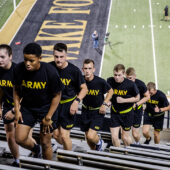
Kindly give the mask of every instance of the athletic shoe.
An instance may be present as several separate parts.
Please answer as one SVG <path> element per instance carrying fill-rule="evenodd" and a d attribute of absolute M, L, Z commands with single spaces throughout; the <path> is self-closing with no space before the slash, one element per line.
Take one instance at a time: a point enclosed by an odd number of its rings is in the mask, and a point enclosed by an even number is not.
<path fill-rule="evenodd" d="M 11 165 L 14 167 L 20 167 L 19 164 L 19 162 L 18 164 L 15 160 Z"/>
<path fill-rule="evenodd" d="M 152 138 L 151 139 L 151 136 L 149 140 L 146 139 L 144 143 L 145 144 L 149 144 Z"/>
<path fill-rule="evenodd" d="M 39 146 L 39 150 L 37 152 L 33 154 L 33 158 L 42 158 L 42 149 L 40 145 L 37 146 Z"/>
<path fill-rule="evenodd" d="M 102 151 L 103 140 L 101 138 L 100 140 L 100 144 L 98 145 L 96 145 L 96 150 L 98 151 Z"/>
<path fill-rule="evenodd" d="M 132 144 L 136 145 L 140 145 L 140 142 L 135 142 Z"/>

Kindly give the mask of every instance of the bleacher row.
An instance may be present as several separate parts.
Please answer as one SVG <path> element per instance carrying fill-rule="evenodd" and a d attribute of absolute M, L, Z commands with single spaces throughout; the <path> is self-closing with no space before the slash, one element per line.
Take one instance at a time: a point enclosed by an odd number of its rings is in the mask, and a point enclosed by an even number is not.
<path fill-rule="evenodd" d="M 122 144 L 120 148 L 119 148 L 108 145 L 111 141 L 111 135 L 109 132 L 105 132 L 99 131 L 99 134 L 105 143 L 102 152 L 89 150 L 89 148 L 87 145 L 84 132 L 80 131 L 78 127 L 71 129 L 71 135 L 73 142 L 73 151 L 69 151 L 63 150 L 62 146 L 57 143 L 54 139 L 52 140 L 53 154 L 53 160 L 51 161 L 40 159 L 30 157 L 31 152 L 27 152 L 27 154 L 23 154 L 23 152 L 20 152 L 21 156 L 20 157 L 20 164 L 21 168 L 16 168 L 12 167 L 1 162 L 0 169 L 7 170 L 15 170 L 21 169 L 19 170 L 30 169 L 37 169 L 39 170 L 44 169 L 45 165 L 50 165 L 51 169 L 78 169 L 82 170 L 86 169 L 90 170 L 91 169 L 124 169 L 128 170 L 141 169 L 156 169 L 163 170 L 170 169 L 170 145 L 169 143 L 162 145 L 144 145 L 146 144 L 136 145 L 132 144 L 131 146 L 124 148 Z M 12 157 L 9 151 L 5 150 L 7 149 L 1 145 L 0 148 L 0 158 L 6 157 L 7 159 Z M 4 128 L 3 122 L 0 120 L 0 142 L 6 140 L 6 134 Z M 38 142 L 39 136 L 39 125 L 36 125 L 33 131 L 33 136 Z M 78 114 L 81 115 L 81 107 Z"/>

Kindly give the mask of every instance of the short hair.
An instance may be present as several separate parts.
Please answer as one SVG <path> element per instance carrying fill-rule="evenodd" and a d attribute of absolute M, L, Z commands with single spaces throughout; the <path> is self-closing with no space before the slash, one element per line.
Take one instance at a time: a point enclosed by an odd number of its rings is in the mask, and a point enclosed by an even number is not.
<path fill-rule="evenodd" d="M 115 64 L 113 71 L 117 71 L 115 72 L 121 71 L 125 72 L 125 66 L 122 64 L 117 64 L 116 66 Z"/>
<path fill-rule="evenodd" d="M 56 51 L 63 52 L 63 51 L 67 52 L 67 45 L 63 43 L 58 43 L 54 46 L 53 50 L 58 50 Z"/>
<path fill-rule="evenodd" d="M 135 69 L 133 67 L 129 67 L 126 71 L 126 75 L 131 76 L 132 75 L 136 75 Z"/>
<path fill-rule="evenodd" d="M 86 64 L 93 63 L 94 66 L 95 64 L 94 60 L 90 59 L 85 59 L 83 63 L 83 65 Z"/>
<path fill-rule="evenodd" d="M 6 49 L 7 52 L 9 56 L 12 55 L 12 49 L 9 45 L 5 44 L 1 44 L 0 47 L 0 49 Z"/>
<path fill-rule="evenodd" d="M 147 85 L 147 89 L 150 90 L 152 89 L 156 90 L 156 86 L 154 82 L 149 82 Z"/>
<path fill-rule="evenodd" d="M 37 56 L 35 57 L 40 57 L 42 53 L 42 49 L 40 45 L 36 43 L 30 43 L 26 45 L 23 50 L 23 54 L 32 54 Z"/>

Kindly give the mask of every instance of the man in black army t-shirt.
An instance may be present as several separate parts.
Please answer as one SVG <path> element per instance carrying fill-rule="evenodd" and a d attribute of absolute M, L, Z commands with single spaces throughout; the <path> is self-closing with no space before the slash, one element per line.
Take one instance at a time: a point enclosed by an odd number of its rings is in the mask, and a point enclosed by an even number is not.
<path fill-rule="evenodd" d="M 166 96 L 165 95 L 162 91 L 156 89 L 155 83 L 151 82 L 150 81 L 147 85 L 147 90 L 148 88 L 151 97 L 150 100 L 147 101 L 144 115 L 143 130 L 143 134 L 146 139 L 147 140 L 143 143 L 145 144 L 149 144 L 151 140 L 150 134 L 149 133 L 151 126 L 151 124 L 154 128 L 154 140 L 155 144 L 159 144 L 160 142 L 160 132 L 163 128 L 164 116 L 164 112 L 170 109 L 169 103 Z"/>
<path fill-rule="evenodd" d="M 143 113 L 143 109 L 142 104 L 143 104 L 150 99 L 150 95 L 144 82 L 136 78 L 136 76 L 135 69 L 131 67 L 129 67 L 126 71 L 126 78 L 127 78 L 132 81 L 135 82 L 136 85 L 139 91 L 140 95 L 140 100 L 134 104 L 134 118 L 132 130 L 132 134 L 135 141 L 135 144 L 139 144 L 140 138 L 140 131 L 139 126 L 140 128 Z"/>
<path fill-rule="evenodd" d="M 125 78 L 125 69 L 124 65 L 120 64 L 119 64 L 114 67 L 113 73 L 114 71 L 114 77 L 110 77 L 107 81 L 111 86 L 113 90 L 113 95 L 111 101 L 112 101 L 111 114 L 111 122 L 110 129 L 112 137 L 112 141 L 114 146 L 118 147 L 120 146 L 120 142 L 118 137 L 120 126 L 122 127 L 122 139 L 124 143 L 125 147 L 131 144 L 130 130 L 132 125 L 133 125 L 133 121 L 134 115 L 133 106 L 138 100 L 139 102 L 139 92 L 135 83 Z"/>
<path fill-rule="evenodd" d="M 101 140 L 97 134 L 97 131 L 101 129 L 103 124 L 104 116 L 106 112 L 106 107 L 108 107 L 108 103 L 113 95 L 113 91 L 109 84 L 103 79 L 99 77 L 94 75 L 95 69 L 94 65 L 94 61 L 90 59 L 85 59 L 83 65 L 83 70 L 86 82 L 88 89 L 88 93 L 84 99 L 83 100 L 82 111 L 81 120 L 82 118 L 81 126 L 81 130 L 85 132 L 88 144 L 92 150 L 98 150 L 98 151 L 102 150 L 102 145 L 103 141 Z M 107 93 L 105 100 L 104 98 L 104 94 L 106 94 Z"/>
<path fill-rule="evenodd" d="M 14 101 L 15 109 L 16 135 L 16 139 L 17 143 L 23 147 L 28 149 L 35 153 L 33 157 L 39 157 L 41 150 L 40 146 L 34 143 L 28 136 L 29 133 L 32 127 L 38 122 L 41 124 L 40 138 L 42 147 L 43 158 L 50 160 L 52 159 L 52 149 L 51 144 L 52 130 L 55 126 L 58 116 L 56 110 L 59 103 L 61 97 L 61 93 L 63 86 L 55 69 L 49 63 L 40 62 L 41 58 L 42 49 L 38 44 L 34 43 L 29 43 L 31 44 L 26 45 L 23 51 L 24 57 L 24 62 L 19 63 L 14 70 L 14 78 L 13 82 L 14 86 Z"/>
<path fill-rule="evenodd" d="M 19 167 L 19 148 L 15 140 L 15 131 L 14 122 L 15 116 L 14 112 L 13 93 L 13 86 L 12 82 L 13 78 L 13 71 L 16 65 L 16 64 L 12 62 L 12 51 L 11 47 L 5 44 L 1 44 L 0 47 L 0 118 L 4 119 L 3 120 L 6 133 L 6 136 L 9 148 L 14 158 L 14 162 L 12 164 L 13 166 L 18 167 Z M 3 106 L 3 111 L 2 108 L 2 104 Z"/>
<path fill-rule="evenodd" d="M 72 142 L 70 138 L 70 130 L 73 128 L 75 120 L 75 115 L 78 109 L 78 105 L 80 101 L 84 98 L 87 93 L 87 87 L 85 83 L 85 81 L 79 68 L 72 64 L 67 61 L 67 47 L 65 44 L 61 43 L 57 43 L 54 47 L 54 61 L 50 63 L 56 68 L 60 76 L 61 81 L 64 85 L 64 90 L 62 91 L 62 95 L 59 107 L 58 106 L 59 120 L 58 129 L 56 129 L 53 133 L 53 137 L 61 144 L 63 144 L 65 150 L 71 150 L 72 148 Z"/>

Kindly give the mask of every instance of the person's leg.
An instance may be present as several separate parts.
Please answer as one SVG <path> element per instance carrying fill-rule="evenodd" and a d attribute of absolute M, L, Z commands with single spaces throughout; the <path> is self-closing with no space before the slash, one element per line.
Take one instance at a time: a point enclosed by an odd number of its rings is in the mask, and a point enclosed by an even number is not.
<path fill-rule="evenodd" d="M 126 131 L 122 129 L 122 138 L 124 145 L 125 146 L 129 146 L 132 142 L 132 140 L 130 136 L 130 131 Z"/>
<path fill-rule="evenodd" d="M 61 137 L 63 144 L 65 150 L 72 150 L 72 142 L 70 136 L 70 131 L 72 130 L 67 130 L 61 127 L 60 126 Z"/>
<path fill-rule="evenodd" d="M 17 144 L 33 152 L 34 152 L 34 157 L 36 158 L 41 157 L 41 151 L 40 146 L 33 142 L 35 141 L 31 140 L 33 139 L 29 137 L 29 132 L 30 134 L 31 127 L 26 125 L 20 124 L 19 123 L 16 127 L 15 135 L 16 141 Z"/>
<path fill-rule="evenodd" d="M 155 144 L 159 144 L 160 142 L 160 133 L 163 129 L 164 119 L 164 115 L 160 115 L 162 116 L 154 117 L 153 121 L 154 133 L 154 142 Z"/>
<path fill-rule="evenodd" d="M 48 134 L 46 134 L 40 133 L 41 145 L 42 147 L 43 159 L 50 160 L 52 160 L 52 155 L 53 157 L 52 153 L 53 155 L 51 143 L 52 133 Z"/>
<path fill-rule="evenodd" d="M 34 143 L 37 143 L 33 137 L 32 138 L 33 132 L 33 128 L 30 130 L 29 137 Z"/>
<path fill-rule="evenodd" d="M 149 140 L 151 136 L 150 135 L 150 131 L 151 125 L 143 125 L 142 132 L 143 130 L 143 136 L 148 140 Z"/>
<path fill-rule="evenodd" d="M 90 129 L 84 134 L 86 134 L 87 142 L 89 146 L 92 150 L 95 150 L 96 149 L 96 145 L 99 141 L 100 140 L 98 134 L 96 133 L 98 132 L 92 129 Z"/>
<path fill-rule="evenodd" d="M 95 40 L 93 40 L 93 48 L 97 48 L 95 46 Z"/>
<path fill-rule="evenodd" d="M 160 131 L 154 130 L 154 142 L 155 144 L 159 144 L 160 142 Z"/>
<path fill-rule="evenodd" d="M 142 119 L 143 112 L 143 108 L 141 107 L 142 108 L 137 109 L 139 108 L 135 108 L 134 113 L 134 117 L 132 131 L 132 135 L 134 139 L 136 144 L 139 144 L 140 138 L 141 137 L 140 132 L 140 127 Z"/>
<path fill-rule="evenodd" d="M 19 147 L 16 142 L 15 139 L 15 131 L 14 122 L 11 123 L 3 125 L 5 126 L 6 136 L 9 148 L 14 158 L 15 159 L 19 159 Z"/>
<path fill-rule="evenodd" d="M 112 140 L 113 145 L 116 147 L 120 147 L 119 133 L 119 131 L 120 127 L 116 127 L 114 128 L 110 128 Z"/>
<path fill-rule="evenodd" d="M 34 146 L 34 142 L 29 138 L 29 134 L 31 129 L 31 127 L 26 125 L 20 124 L 19 123 L 16 127 L 15 134 L 17 144 L 18 144 L 23 147 L 27 149 L 32 150 L 32 149 Z"/>
<path fill-rule="evenodd" d="M 53 131 L 53 137 L 58 143 L 62 145 L 63 143 L 61 136 L 60 127 L 56 129 Z"/>
<path fill-rule="evenodd" d="M 134 128 L 133 126 L 132 130 L 132 134 L 134 139 L 136 143 L 139 143 L 140 139 L 140 128 Z"/>

